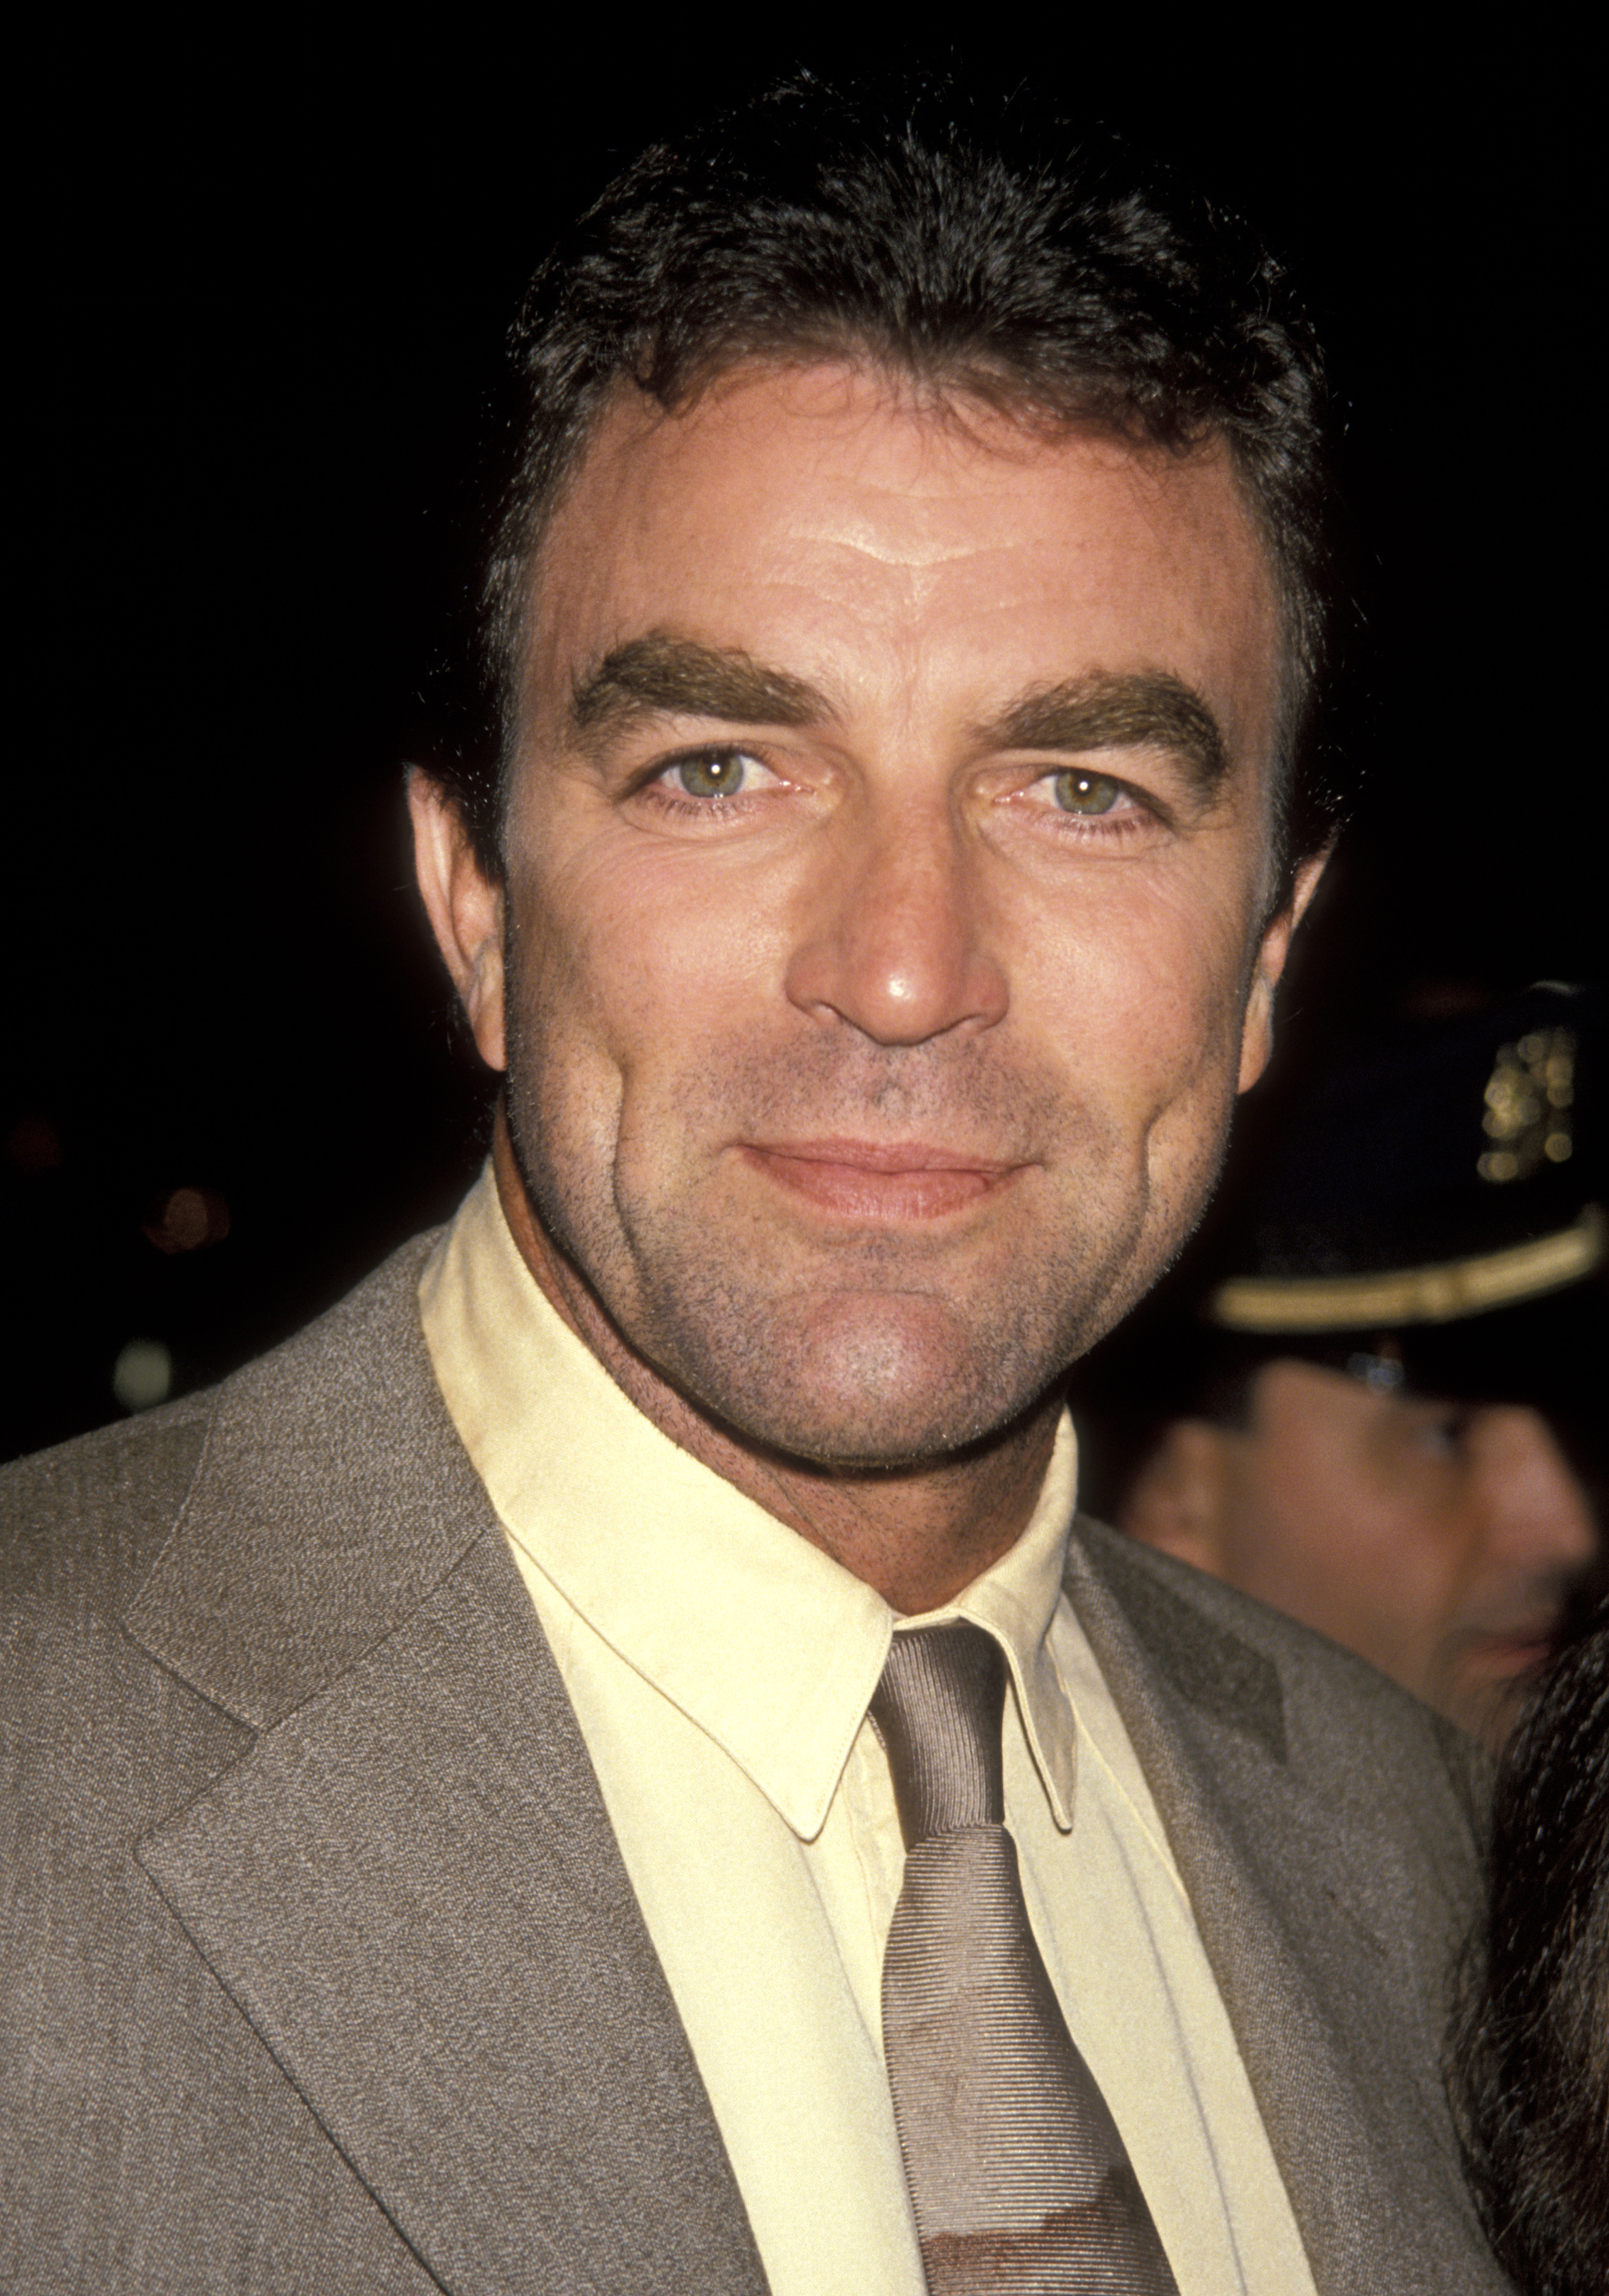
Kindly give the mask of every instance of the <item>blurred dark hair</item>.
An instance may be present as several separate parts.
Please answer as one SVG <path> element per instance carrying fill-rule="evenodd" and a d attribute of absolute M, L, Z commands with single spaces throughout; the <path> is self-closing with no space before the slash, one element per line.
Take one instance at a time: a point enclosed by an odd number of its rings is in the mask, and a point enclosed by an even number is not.
<path fill-rule="evenodd" d="M 1322 846 L 1338 807 L 1305 738 L 1326 646 L 1328 529 L 1322 360 L 1281 267 L 1252 229 L 1104 133 L 1080 137 L 1025 95 L 983 102 L 944 80 L 910 77 L 841 90 L 803 78 L 638 159 L 571 230 L 531 283 L 510 341 L 520 404 L 508 422 L 512 461 L 484 593 L 482 666 L 499 723 L 498 758 L 462 756 L 443 768 L 488 865 L 497 867 L 504 784 L 514 742 L 534 574 L 546 524 L 613 392 L 628 382 L 668 410 L 685 406 L 721 373 L 750 359 L 859 359 L 932 400 L 980 399 L 1048 429 L 1081 422 L 1182 454 L 1211 437 L 1224 439 L 1270 553 L 1285 621 L 1279 829 L 1282 863 Z"/>
<path fill-rule="evenodd" d="M 1506 1756 L 1495 1803 L 1489 1918 L 1472 1962 L 1453 2046 L 1450 2084 L 1472 2184 L 1498 2258 L 1531 2296 L 1573 2296 L 1573 2292 L 1609 2288 L 1609 1600 L 1602 1600 L 1584 1636 L 1551 1670 Z"/>
<path fill-rule="evenodd" d="M 1295 1360 L 1359 1379 L 1369 1387 L 1474 1408 L 1490 1404 L 1525 1406 L 1541 1414 L 1597 1509 L 1605 1507 L 1602 1390 L 1605 1294 L 1601 1279 L 1448 1324 L 1321 1333 L 1249 1333 L 1221 1329 L 1197 1312 L 1209 1251 L 1164 1278 L 1162 1286 L 1073 1369 L 1069 1393 L 1080 1435 L 1080 1504 L 1108 1522 L 1121 1520 L 1131 1490 L 1176 1420 L 1196 1420 L 1244 1432 L 1255 1426 L 1258 1376 L 1273 1363 Z"/>

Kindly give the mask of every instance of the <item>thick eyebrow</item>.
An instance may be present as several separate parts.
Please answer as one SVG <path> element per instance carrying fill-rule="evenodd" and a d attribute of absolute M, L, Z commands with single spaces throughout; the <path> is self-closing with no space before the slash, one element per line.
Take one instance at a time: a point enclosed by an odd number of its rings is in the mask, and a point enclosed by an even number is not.
<path fill-rule="evenodd" d="M 636 718 L 660 713 L 710 717 L 735 724 L 800 726 L 818 723 L 834 713 L 826 698 L 803 680 L 756 662 L 740 650 L 716 648 L 662 634 L 649 634 L 614 649 L 591 670 L 573 681 L 570 716 L 576 734 L 595 737 Z"/>
<path fill-rule="evenodd" d="M 1116 748 L 1156 748 L 1173 753 L 1184 766 L 1195 796 L 1203 800 L 1214 795 L 1231 770 L 1229 756 L 1219 723 L 1198 693 L 1167 673 L 1129 673 L 1079 679 L 1023 695 L 999 718 L 979 730 L 979 741 L 988 749 L 1085 752 Z"/>
<path fill-rule="evenodd" d="M 809 726 L 833 717 L 833 705 L 819 690 L 789 673 L 757 662 L 741 650 L 713 647 L 663 633 L 650 633 L 616 648 L 573 683 L 570 717 L 576 734 L 594 738 L 635 718 L 657 714 L 700 715 L 738 725 Z M 1227 750 L 1217 721 L 1200 695 L 1167 673 L 1130 673 L 1075 679 L 1022 695 L 998 718 L 977 730 L 984 749 L 1082 752 L 1116 748 L 1159 748 L 1179 758 L 1198 799 L 1213 796 L 1230 771 Z"/>

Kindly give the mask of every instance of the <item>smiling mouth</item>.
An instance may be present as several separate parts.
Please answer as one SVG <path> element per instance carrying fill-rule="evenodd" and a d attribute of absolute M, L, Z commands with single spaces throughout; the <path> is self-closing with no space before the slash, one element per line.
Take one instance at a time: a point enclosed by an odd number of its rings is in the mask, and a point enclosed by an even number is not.
<path fill-rule="evenodd" d="M 964 1210 L 1006 1186 L 1024 1168 L 1021 1163 L 991 1160 L 922 1143 L 876 1144 L 832 1140 L 781 1144 L 743 1144 L 740 1152 L 747 1163 L 782 1187 L 841 1217 L 882 1220 L 931 1219 Z"/>

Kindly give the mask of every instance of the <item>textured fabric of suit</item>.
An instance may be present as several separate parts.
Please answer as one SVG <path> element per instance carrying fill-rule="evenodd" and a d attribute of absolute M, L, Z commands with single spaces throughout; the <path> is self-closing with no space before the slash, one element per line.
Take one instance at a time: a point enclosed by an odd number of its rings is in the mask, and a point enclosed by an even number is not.
<path fill-rule="evenodd" d="M 759 2291 L 762 2274 L 712 2117 L 614 1845 L 584 1747 L 496 1520 L 439 1401 L 416 1324 L 421 1239 L 315 1328 L 210 1394 L 24 1464 L 0 1480 L 4 1561 L 5 1969 L 0 2062 L 0 2283 L 9 2289 L 601 2291 Z M 1465 2197 L 1436 2073 L 1447 1956 L 1468 1914 L 1477 1870 L 1470 1778 L 1451 1737 L 1367 1669 L 1209 1582 L 1089 1527 L 1075 1543 L 1069 1585 L 1162 1809 L 1323 2291 L 1501 2289 Z"/>

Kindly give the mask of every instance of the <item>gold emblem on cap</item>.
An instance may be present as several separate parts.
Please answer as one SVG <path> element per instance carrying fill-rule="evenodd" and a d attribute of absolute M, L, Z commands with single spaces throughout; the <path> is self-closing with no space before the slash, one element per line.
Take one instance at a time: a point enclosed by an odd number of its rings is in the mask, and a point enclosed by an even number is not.
<path fill-rule="evenodd" d="M 1501 1046 L 1485 1090 L 1482 1130 L 1495 1144 L 1478 1156 L 1476 1171 L 1482 1179 L 1498 1185 L 1528 1177 L 1545 1160 L 1556 1164 L 1567 1160 L 1572 1152 L 1572 1119 L 1576 1041 L 1571 1029 L 1557 1027 L 1528 1033 L 1515 1043 Z"/>

